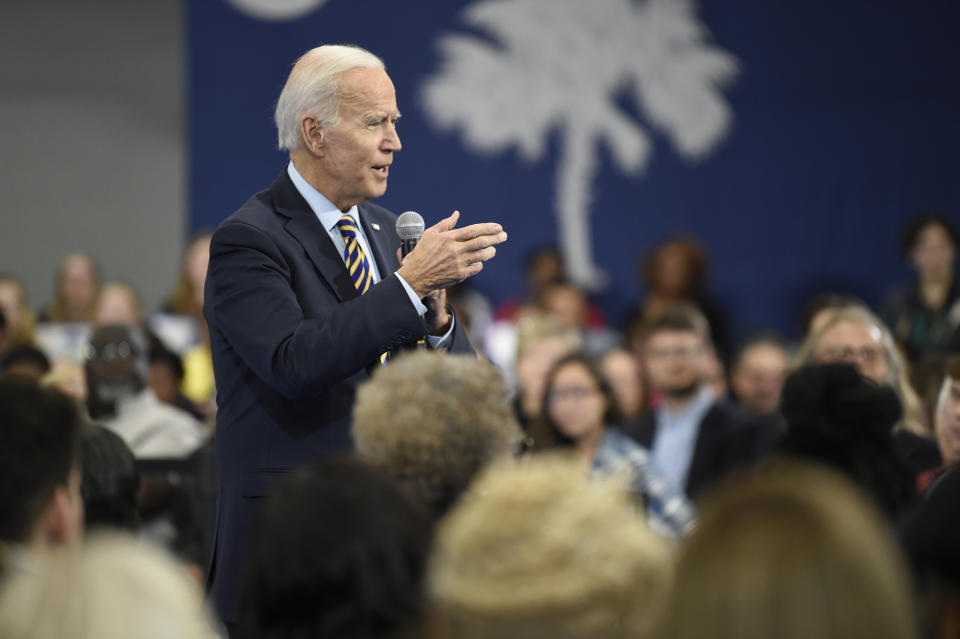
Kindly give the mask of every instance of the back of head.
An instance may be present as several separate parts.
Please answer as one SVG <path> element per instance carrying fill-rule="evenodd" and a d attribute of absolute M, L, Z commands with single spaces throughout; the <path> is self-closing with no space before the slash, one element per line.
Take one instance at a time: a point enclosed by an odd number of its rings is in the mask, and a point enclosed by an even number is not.
<path fill-rule="evenodd" d="M 87 530 L 104 527 L 136 531 L 139 527 L 139 517 L 137 505 L 137 496 L 140 484 L 140 476 L 133 453 L 120 436 L 104 427 L 95 426 L 83 435 L 81 445 L 83 474 L 81 488 L 85 510 L 85 525 Z"/>
<path fill-rule="evenodd" d="M 420 507 L 406 498 L 386 475 L 352 458 L 331 458 L 303 470 L 278 485 L 264 505 L 253 539 L 241 602 L 240 637 L 263 639 L 290 639 L 314 637 L 353 639 L 399 637 L 419 623 L 423 608 L 423 582 L 430 537 L 430 520 Z"/>
<path fill-rule="evenodd" d="M 72 470 L 76 467 L 80 422 L 77 407 L 72 399 L 54 390 L 40 387 L 32 383 L 16 380 L 0 380 L 0 541 L 11 543 L 28 543 L 49 500 L 59 488 L 66 488 Z"/>
<path fill-rule="evenodd" d="M 188 575 L 172 558 L 132 537 L 110 535 L 91 539 L 81 548 L 60 549 L 35 556 L 30 569 L 11 576 L 0 593 L 0 628 L 5 639 L 204 639 L 215 636 L 213 623 L 203 607 L 202 594 Z"/>
<path fill-rule="evenodd" d="M 378 370 L 372 381 L 360 388 L 354 409 L 353 432 L 356 450 L 363 459 L 384 470 L 435 513 L 440 514 L 457 498 L 477 472 L 490 460 L 513 451 L 520 438 L 519 428 L 508 401 L 508 393 L 500 374 L 491 364 L 471 357 L 455 356 L 429 351 L 417 351 L 400 357 L 389 366 Z"/>
<path fill-rule="evenodd" d="M 14 376 L 33 381 L 38 381 L 51 370 L 51 362 L 43 350 L 31 344 L 17 344 L 8 350 L 0 361 L 0 376 Z"/>
<path fill-rule="evenodd" d="M 359 47 L 344 45 L 324 45 L 310 50 L 296 62 L 279 97 L 275 112 L 275 121 L 278 132 L 278 147 L 282 150 L 294 150 L 301 146 L 299 133 L 300 119 L 304 114 L 315 115 L 321 124 L 328 125 L 336 123 L 339 118 L 339 74 L 354 68 L 371 68 L 384 69 L 384 64 L 377 56 Z"/>
<path fill-rule="evenodd" d="M 860 493 L 840 477 L 822 469 L 793 463 L 776 463 L 728 481 L 701 503 L 699 524 L 685 545 L 678 562 L 676 582 L 660 636 L 666 639 L 702 638 L 727 639 L 906 639 L 916 636 L 908 575 L 888 530 Z"/>
<path fill-rule="evenodd" d="M 667 596 L 673 568 L 669 550 L 649 529 L 633 509 L 628 496 L 618 482 L 589 480 L 576 460 L 547 453 L 518 463 L 508 459 L 485 470 L 439 527 L 431 561 L 430 589 L 453 636 L 461 638 L 540 639 L 647 637 Z"/>

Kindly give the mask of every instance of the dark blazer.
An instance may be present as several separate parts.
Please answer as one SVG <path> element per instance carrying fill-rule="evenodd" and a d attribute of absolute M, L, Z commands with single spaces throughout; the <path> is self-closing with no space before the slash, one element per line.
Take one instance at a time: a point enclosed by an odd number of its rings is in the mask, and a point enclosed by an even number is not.
<path fill-rule="evenodd" d="M 688 497 L 695 498 L 706 488 L 735 468 L 753 463 L 760 456 L 761 438 L 757 425 L 746 421 L 730 406 L 721 402 L 715 402 L 701 420 L 684 490 Z M 652 450 L 656 436 L 656 414 L 648 411 L 624 427 L 624 431 L 642 445 Z"/>
<path fill-rule="evenodd" d="M 216 442 L 220 481 L 216 534 L 208 581 L 216 610 L 225 621 L 235 621 L 246 542 L 258 499 L 264 496 L 275 479 L 327 452 L 351 450 L 350 419 L 356 390 L 378 364 L 379 354 L 423 337 L 429 331 L 394 272 L 399 266 L 396 254 L 400 242 L 395 232 L 396 215 L 370 202 L 360 205 L 360 219 L 382 279 L 363 296 L 358 295 L 341 256 L 318 219 L 284 171 L 269 189 L 254 196 L 220 225 L 212 237 L 204 303 L 217 389 L 218 408 Z M 450 351 L 475 353 L 458 319 Z"/>

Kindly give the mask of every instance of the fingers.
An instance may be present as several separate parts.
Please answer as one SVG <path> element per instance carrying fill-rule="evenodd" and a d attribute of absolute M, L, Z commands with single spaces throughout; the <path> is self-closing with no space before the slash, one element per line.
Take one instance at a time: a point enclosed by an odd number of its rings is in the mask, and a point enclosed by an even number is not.
<path fill-rule="evenodd" d="M 442 220 L 436 224 L 433 228 L 435 228 L 439 231 L 448 231 L 453 230 L 460 216 L 460 211 L 454 211 L 449 217 Z"/>
<path fill-rule="evenodd" d="M 468 253 L 466 262 L 469 266 L 475 263 L 481 263 L 491 259 L 496 255 L 496 249 L 491 246 L 486 248 Z"/>
<path fill-rule="evenodd" d="M 495 223 L 479 223 L 452 230 L 450 234 L 453 239 L 457 241 L 466 241 L 487 235 L 496 235 L 502 232 L 502 225 Z"/>
<path fill-rule="evenodd" d="M 464 248 L 467 252 L 478 251 L 505 242 L 507 238 L 506 232 L 501 232 L 493 235 L 482 235 L 474 239 L 462 243 Z"/>

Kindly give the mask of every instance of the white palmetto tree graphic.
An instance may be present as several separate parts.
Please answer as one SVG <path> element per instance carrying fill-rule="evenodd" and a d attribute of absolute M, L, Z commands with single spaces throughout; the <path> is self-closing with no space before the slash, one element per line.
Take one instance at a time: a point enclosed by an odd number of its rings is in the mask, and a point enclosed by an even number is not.
<path fill-rule="evenodd" d="M 694 0 L 480 0 L 467 7 L 461 19 L 487 37 L 453 33 L 440 38 L 441 69 L 422 86 L 421 100 L 430 118 L 440 129 L 460 129 L 471 150 L 494 153 L 515 145 L 524 159 L 532 162 L 543 158 L 551 132 L 560 131 L 560 153 L 557 163 L 556 210 L 559 222 L 560 242 L 572 279 L 595 288 L 605 279 L 593 260 L 589 219 L 593 178 L 597 169 L 600 143 L 607 145 L 618 168 L 628 174 L 641 175 L 650 158 L 652 142 L 646 129 L 618 105 L 617 99 L 630 97 L 643 119 L 671 140 L 680 156 L 698 160 L 712 150 L 729 129 L 733 117 L 720 90 L 738 74 L 737 59 L 709 43 L 707 30 L 696 17 Z"/>

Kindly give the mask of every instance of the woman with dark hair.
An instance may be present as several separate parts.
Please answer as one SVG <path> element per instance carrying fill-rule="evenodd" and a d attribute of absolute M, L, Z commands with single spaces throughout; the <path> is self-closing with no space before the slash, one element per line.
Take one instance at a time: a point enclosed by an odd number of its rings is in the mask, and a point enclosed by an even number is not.
<path fill-rule="evenodd" d="M 621 413 L 615 396 L 610 385 L 594 360 L 583 353 L 573 353 L 560 359 L 548 374 L 543 401 L 542 415 L 546 426 L 560 446 L 572 447 L 579 455 L 590 463 L 592 474 L 607 475 L 618 472 L 626 472 L 630 478 L 630 488 L 646 503 L 651 527 L 658 532 L 672 536 L 680 536 L 691 529 L 695 520 L 694 510 L 679 487 L 673 485 L 652 466 L 648 450 L 631 439 L 615 426 L 621 422 Z"/>
<path fill-rule="evenodd" d="M 884 311 L 884 318 L 913 364 L 960 351 L 960 284 L 956 277 L 956 252 L 960 238 L 955 224 L 943 213 L 930 212 L 911 220 L 902 232 L 901 249 L 915 271 L 917 277 L 910 285 L 896 290 L 889 295 Z"/>

